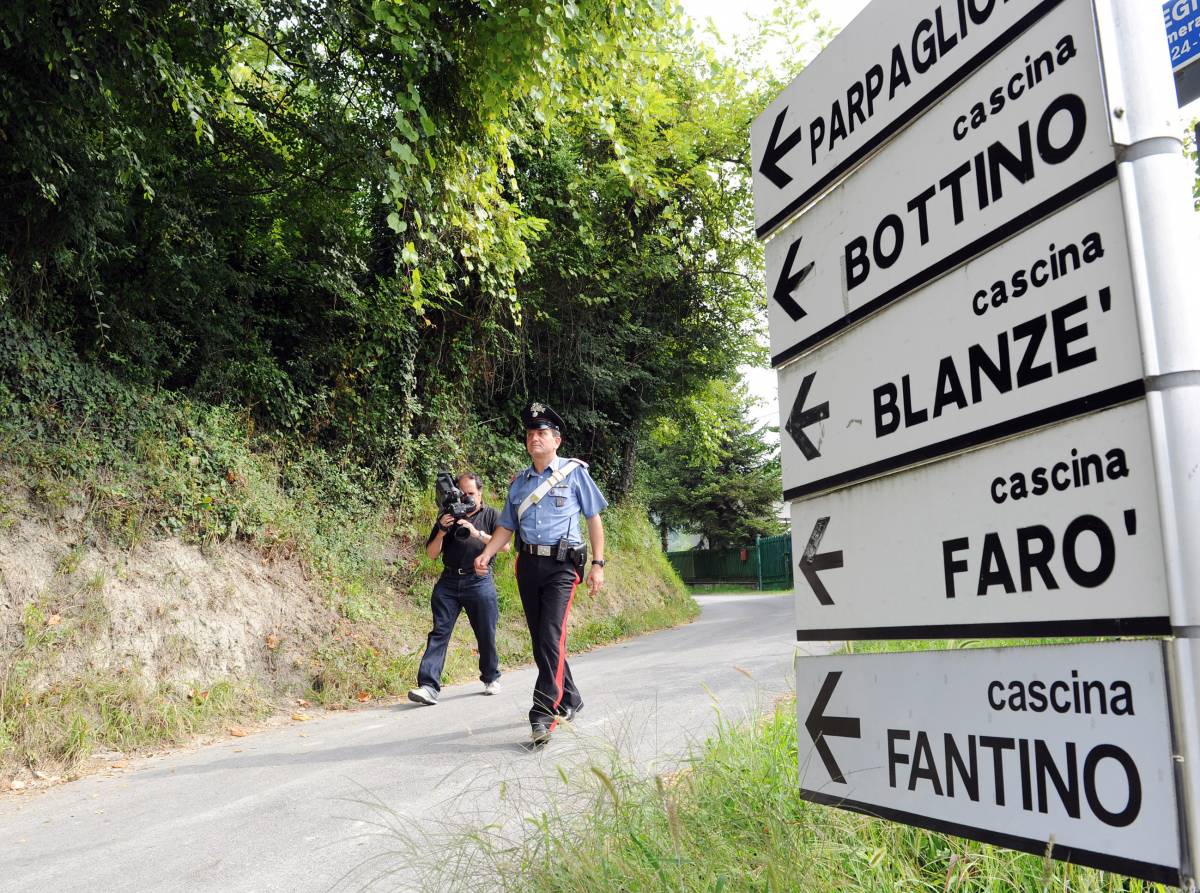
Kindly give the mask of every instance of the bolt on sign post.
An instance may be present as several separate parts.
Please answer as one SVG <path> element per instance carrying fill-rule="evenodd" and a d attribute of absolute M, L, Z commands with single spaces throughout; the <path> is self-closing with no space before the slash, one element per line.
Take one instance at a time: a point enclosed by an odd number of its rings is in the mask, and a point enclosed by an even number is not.
<path fill-rule="evenodd" d="M 784 494 L 791 505 L 799 640 L 1140 635 L 1160 641 L 806 658 L 796 661 L 802 796 L 810 800 L 1194 889 L 1200 848 L 1200 548 L 1200 399 L 1200 304 L 1188 288 L 1188 263 L 1200 250 L 1177 126 L 1170 58 L 1161 45 L 1168 10 L 1142 0 L 876 0 L 755 120 L 751 135 L 757 234 L 765 238 L 771 355 L 779 380 Z"/>

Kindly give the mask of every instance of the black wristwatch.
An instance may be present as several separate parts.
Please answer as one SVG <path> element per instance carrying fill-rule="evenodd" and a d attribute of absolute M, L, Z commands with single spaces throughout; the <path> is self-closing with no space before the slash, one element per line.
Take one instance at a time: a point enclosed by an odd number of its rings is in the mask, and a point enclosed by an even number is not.
<path fill-rule="evenodd" d="M 590 564 L 601 567 L 604 567 L 606 563 L 604 559 L 593 559 Z"/>

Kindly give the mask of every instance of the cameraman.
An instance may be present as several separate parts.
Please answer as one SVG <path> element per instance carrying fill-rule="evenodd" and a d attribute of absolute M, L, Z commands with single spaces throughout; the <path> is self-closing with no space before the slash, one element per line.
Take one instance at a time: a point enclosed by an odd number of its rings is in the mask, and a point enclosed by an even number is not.
<path fill-rule="evenodd" d="M 442 555 L 443 571 L 432 591 L 433 625 L 418 672 L 418 687 L 408 691 L 408 699 L 423 705 L 435 706 L 440 696 L 440 681 L 448 645 L 460 612 L 465 610 L 478 644 L 480 678 L 484 685 L 483 695 L 499 694 L 499 663 L 495 637 L 498 614 L 497 594 L 491 571 L 494 555 L 484 575 L 476 575 L 474 560 L 491 540 L 498 518 L 496 509 L 484 505 L 482 481 L 475 473 L 464 473 L 456 480 L 462 495 L 452 493 L 440 507 L 447 513 L 441 515 L 427 539 L 426 550 L 431 560 Z M 454 502 L 475 506 L 457 520 L 449 509 Z"/>

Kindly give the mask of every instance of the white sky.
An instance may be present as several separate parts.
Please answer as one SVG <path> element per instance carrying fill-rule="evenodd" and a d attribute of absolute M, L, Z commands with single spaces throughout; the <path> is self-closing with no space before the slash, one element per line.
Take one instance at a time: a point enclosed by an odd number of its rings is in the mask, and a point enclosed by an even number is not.
<path fill-rule="evenodd" d="M 748 26 L 747 15 L 762 16 L 771 10 L 777 0 L 681 0 L 683 7 L 695 21 L 702 23 L 710 18 L 722 38 L 729 38 L 744 31 Z M 779 425 L 776 375 L 774 370 L 748 367 L 743 367 L 742 374 L 750 391 L 762 401 L 762 405 L 756 408 L 753 416 L 759 424 Z M 827 20 L 838 28 L 843 28 L 868 5 L 869 0 L 814 0 L 811 5 Z M 1200 115 L 1200 99 L 1181 110 L 1181 133 L 1185 130 L 1189 121 Z"/>
<path fill-rule="evenodd" d="M 700 22 L 711 16 L 722 34 L 732 34 L 743 30 L 746 14 L 763 15 L 774 6 L 774 0 L 740 0 L 735 4 L 725 0 L 680 0 L 691 17 Z M 827 19 L 840 28 L 845 26 L 867 4 L 867 0 L 817 0 L 811 5 Z"/>

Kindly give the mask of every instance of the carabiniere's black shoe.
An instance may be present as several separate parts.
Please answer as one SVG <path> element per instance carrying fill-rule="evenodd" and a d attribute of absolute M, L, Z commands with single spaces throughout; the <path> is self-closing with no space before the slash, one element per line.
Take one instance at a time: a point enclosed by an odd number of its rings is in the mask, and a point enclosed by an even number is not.
<path fill-rule="evenodd" d="M 551 722 L 548 720 L 537 720 L 532 722 L 531 727 L 531 735 L 533 743 L 537 745 L 544 744 L 549 741 L 551 734 Z"/>

